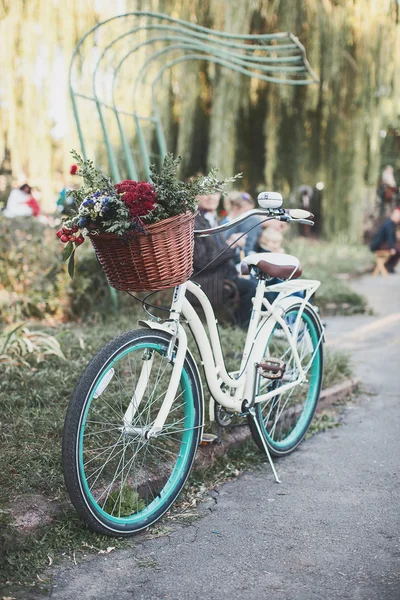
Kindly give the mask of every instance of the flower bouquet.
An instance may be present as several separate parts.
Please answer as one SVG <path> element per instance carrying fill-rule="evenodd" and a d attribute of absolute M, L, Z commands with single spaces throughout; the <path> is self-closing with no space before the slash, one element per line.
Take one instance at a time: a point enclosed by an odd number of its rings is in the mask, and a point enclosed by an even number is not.
<path fill-rule="evenodd" d="M 73 198 L 75 209 L 56 234 L 65 245 L 63 259 L 68 261 L 68 269 L 72 278 L 74 271 L 74 260 L 76 248 L 88 238 L 94 247 L 98 259 L 106 274 L 109 284 L 116 289 L 128 291 L 152 291 L 172 287 L 186 281 L 192 273 L 194 216 L 197 211 L 197 196 L 223 192 L 224 184 L 235 180 L 238 175 L 220 182 L 216 177 L 216 169 L 211 169 L 207 176 L 200 175 L 184 182 L 177 178 L 177 169 L 181 159 L 169 154 L 165 157 L 160 170 L 151 166 L 151 183 L 127 180 L 114 184 L 110 178 L 95 167 L 92 161 L 82 159 L 76 152 L 72 152 L 77 164 L 77 174 L 83 178 L 82 188 L 68 192 Z"/>

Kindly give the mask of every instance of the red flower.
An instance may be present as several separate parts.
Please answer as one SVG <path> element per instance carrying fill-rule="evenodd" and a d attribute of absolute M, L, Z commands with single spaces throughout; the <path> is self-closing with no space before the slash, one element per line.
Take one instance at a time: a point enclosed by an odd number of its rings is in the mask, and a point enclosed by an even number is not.
<path fill-rule="evenodd" d="M 75 175 L 76 174 L 78 170 L 78 166 L 75 164 L 73 164 L 70 169 L 70 173 L 71 175 Z"/>
<path fill-rule="evenodd" d="M 153 210 L 156 202 L 157 194 L 156 190 L 152 184 L 145 182 L 138 182 L 130 180 L 125 180 L 115 186 L 116 191 L 121 195 L 121 199 L 129 209 L 130 216 L 133 218 L 138 218 L 143 217 Z"/>

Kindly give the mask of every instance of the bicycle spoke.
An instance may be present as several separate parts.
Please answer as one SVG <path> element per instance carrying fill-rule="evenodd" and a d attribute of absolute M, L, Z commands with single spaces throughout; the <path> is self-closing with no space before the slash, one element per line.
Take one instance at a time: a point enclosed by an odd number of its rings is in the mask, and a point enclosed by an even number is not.
<path fill-rule="evenodd" d="M 95 456 L 84 463 L 85 469 L 92 461 L 97 460 L 110 449 L 109 445 L 102 448 L 91 449 L 86 450 L 86 454 L 90 454 L 95 451 L 100 450 L 104 450 L 100 452 L 98 452 Z M 117 444 L 121 446 L 124 442 L 122 440 L 121 444 Z"/>
<path fill-rule="evenodd" d="M 110 462 L 112 458 L 114 459 L 118 456 L 124 451 L 125 447 L 121 450 L 115 455 L 114 454 L 113 456 L 116 445 L 112 448 L 112 450 L 108 458 L 105 463 L 101 465 L 101 466 L 88 476 L 86 477 L 87 481 L 97 474 L 97 476 L 95 480 L 92 484 L 90 488 L 90 491 L 94 487 L 105 468 Z"/>
<path fill-rule="evenodd" d="M 260 382 L 258 394 L 264 394 L 272 390 L 274 385 L 281 387 L 288 383 L 295 383 L 300 377 L 299 363 L 306 374 L 310 368 L 309 381 L 298 384 L 282 392 L 276 388 L 277 394 L 267 401 L 259 405 L 260 415 L 264 429 L 269 439 L 278 444 L 283 443 L 293 435 L 294 440 L 300 418 L 306 408 L 311 383 L 316 377 L 320 378 L 319 368 L 317 373 L 313 376 L 313 363 L 319 347 L 320 337 L 316 342 L 310 331 L 310 322 L 302 313 L 296 339 L 291 338 L 296 347 L 298 359 L 297 359 L 286 335 L 280 326 L 276 326 L 272 333 L 264 356 L 280 359 L 285 365 L 285 370 L 283 378 L 278 384 L 270 381 Z M 294 325 L 296 312 L 293 310 L 293 316 L 286 317 L 291 335 Z M 293 324 L 288 324 L 290 319 Z"/>

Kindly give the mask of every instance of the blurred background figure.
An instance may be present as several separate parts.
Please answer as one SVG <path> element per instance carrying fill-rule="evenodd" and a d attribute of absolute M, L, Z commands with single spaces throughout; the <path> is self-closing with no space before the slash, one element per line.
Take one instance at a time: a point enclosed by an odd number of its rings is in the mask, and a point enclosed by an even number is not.
<path fill-rule="evenodd" d="M 307 185 L 303 185 L 298 188 L 299 205 L 300 207 L 313 213 L 312 204 L 313 197 L 314 195 L 314 191 L 312 187 Z M 299 224 L 299 234 L 305 237 L 309 237 L 311 232 L 310 230 L 310 226 Z"/>
<path fill-rule="evenodd" d="M 226 240 L 222 234 L 201 238 L 195 238 L 193 266 L 194 270 L 193 281 L 198 282 L 214 306 L 224 301 L 223 292 L 225 280 L 233 283 L 238 296 L 238 302 L 234 309 L 234 319 L 239 326 L 246 327 L 250 318 L 252 307 L 252 298 L 255 292 L 256 281 L 251 280 L 240 277 L 234 263 L 236 249 L 244 248 L 246 239 L 237 232 L 233 233 L 229 232 Z M 195 230 L 202 230 L 218 226 L 217 209 L 219 204 L 220 194 L 205 196 L 198 196 L 199 211 L 195 219 Z"/>
<path fill-rule="evenodd" d="M 311 211 L 311 203 L 313 196 L 313 190 L 311 186 L 305 185 L 303 185 L 299 187 L 298 191 L 300 203 L 301 208 Z"/>
<path fill-rule="evenodd" d="M 390 273 L 395 273 L 395 268 L 400 258 L 400 244 L 397 239 L 396 230 L 400 222 L 400 207 L 396 207 L 391 213 L 389 218 L 386 219 L 381 225 L 376 232 L 370 243 L 370 249 L 374 252 L 378 250 L 390 250 L 390 255 L 385 264 L 386 270 Z"/>
<path fill-rule="evenodd" d="M 6 207 L 2 213 L 6 218 L 27 217 L 38 216 L 40 212 L 40 207 L 36 199 L 32 195 L 32 188 L 26 183 L 17 189 L 12 189 L 7 201 Z"/>
<path fill-rule="evenodd" d="M 281 225 L 281 223 L 277 221 L 268 222 L 266 227 L 264 227 L 258 241 L 257 252 L 268 252 L 283 253 L 284 249 L 282 248 L 283 236 Z"/>
<path fill-rule="evenodd" d="M 40 204 L 38 200 L 38 195 L 40 199 L 40 193 L 38 189 L 36 188 L 31 188 L 30 197 L 28 200 L 27 204 L 32 210 L 32 216 L 35 217 L 39 217 L 42 213 Z"/>
<path fill-rule="evenodd" d="M 243 222 L 235 226 L 224 234 L 227 240 L 234 234 L 238 234 L 243 235 L 244 244 L 240 247 L 235 256 L 236 262 L 240 262 L 244 257 L 256 251 L 257 241 L 261 231 L 261 219 L 257 216 L 251 216 Z M 226 198 L 226 204 L 228 207 L 228 215 L 221 221 L 224 223 L 231 221 L 239 216 L 255 207 L 255 203 L 252 197 L 248 193 L 241 191 L 233 191 L 228 194 Z"/>
<path fill-rule="evenodd" d="M 381 181 L 377 191 L 377 194 L 380 201 L 380 216 L 389 216 L 391 212 L 396 205 L 398 197 L 399 188 L 394 177 L 394 168 L 390 165 L 386 165 L 383 170 L 381 177 Z"/>
<path fill-rule="evenodd" d="M 73 199 L 69 195 L 69 191 L 73 189 L 77 189 L 77 184 L 73 183 L 75 184 L 69 185 L 64 185 L 63 189 L 60 191 L 59 196 L 56 203 L 58 212 L 59 212 L 63 215 L 68 216 L 70 213 L 73 206 Z M 70 175 L 73 176 L 77 173 L 78 169 L 77 165 L 73 164 L 70 168 Z"/>

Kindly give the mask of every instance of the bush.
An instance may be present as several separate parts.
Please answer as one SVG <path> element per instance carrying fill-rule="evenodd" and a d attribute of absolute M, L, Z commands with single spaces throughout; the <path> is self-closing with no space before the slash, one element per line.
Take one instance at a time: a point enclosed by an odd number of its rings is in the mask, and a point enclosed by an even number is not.
<path fill-rule="evenodd" d="M 68 281 L 68 316 L 75 317 L 87 316 L 95 313 L 106 314 L 113 309 L 112 292 L 109 286 L 105 275 L 96 258 L 93 248 L 89 242 L 85 242 L 76 259 L 76 265 L 74 279 Z"/>
<path fill-rule="evenodd" d="M 110 305 L 110 289 L 104 274 L 89 243 L 81 249 L 75 279 L 71 280 L 61 259 L 62 248 L 55 235 L 55 230 L 32 219 L 8 219 L 0 217 L 0 312 L 5 323 L 13 323 L 28 319 L 43 319 L 51 317 L 60 320 L 64 320 L 87 315 L 94 312 L 108 312 Z"/>
<path fill-rule="evenodd" d="M 9 323 L 30 318 L 43 318 L 50 315 L 61 317 L 66 309 L 67 305 L 67 292 L 68 280 L 60 261 L 57 241 L 54 236 L 53 230 L 32 219 L 6 219 L 0 217 L 0 311 L 4 320 Z"/>

